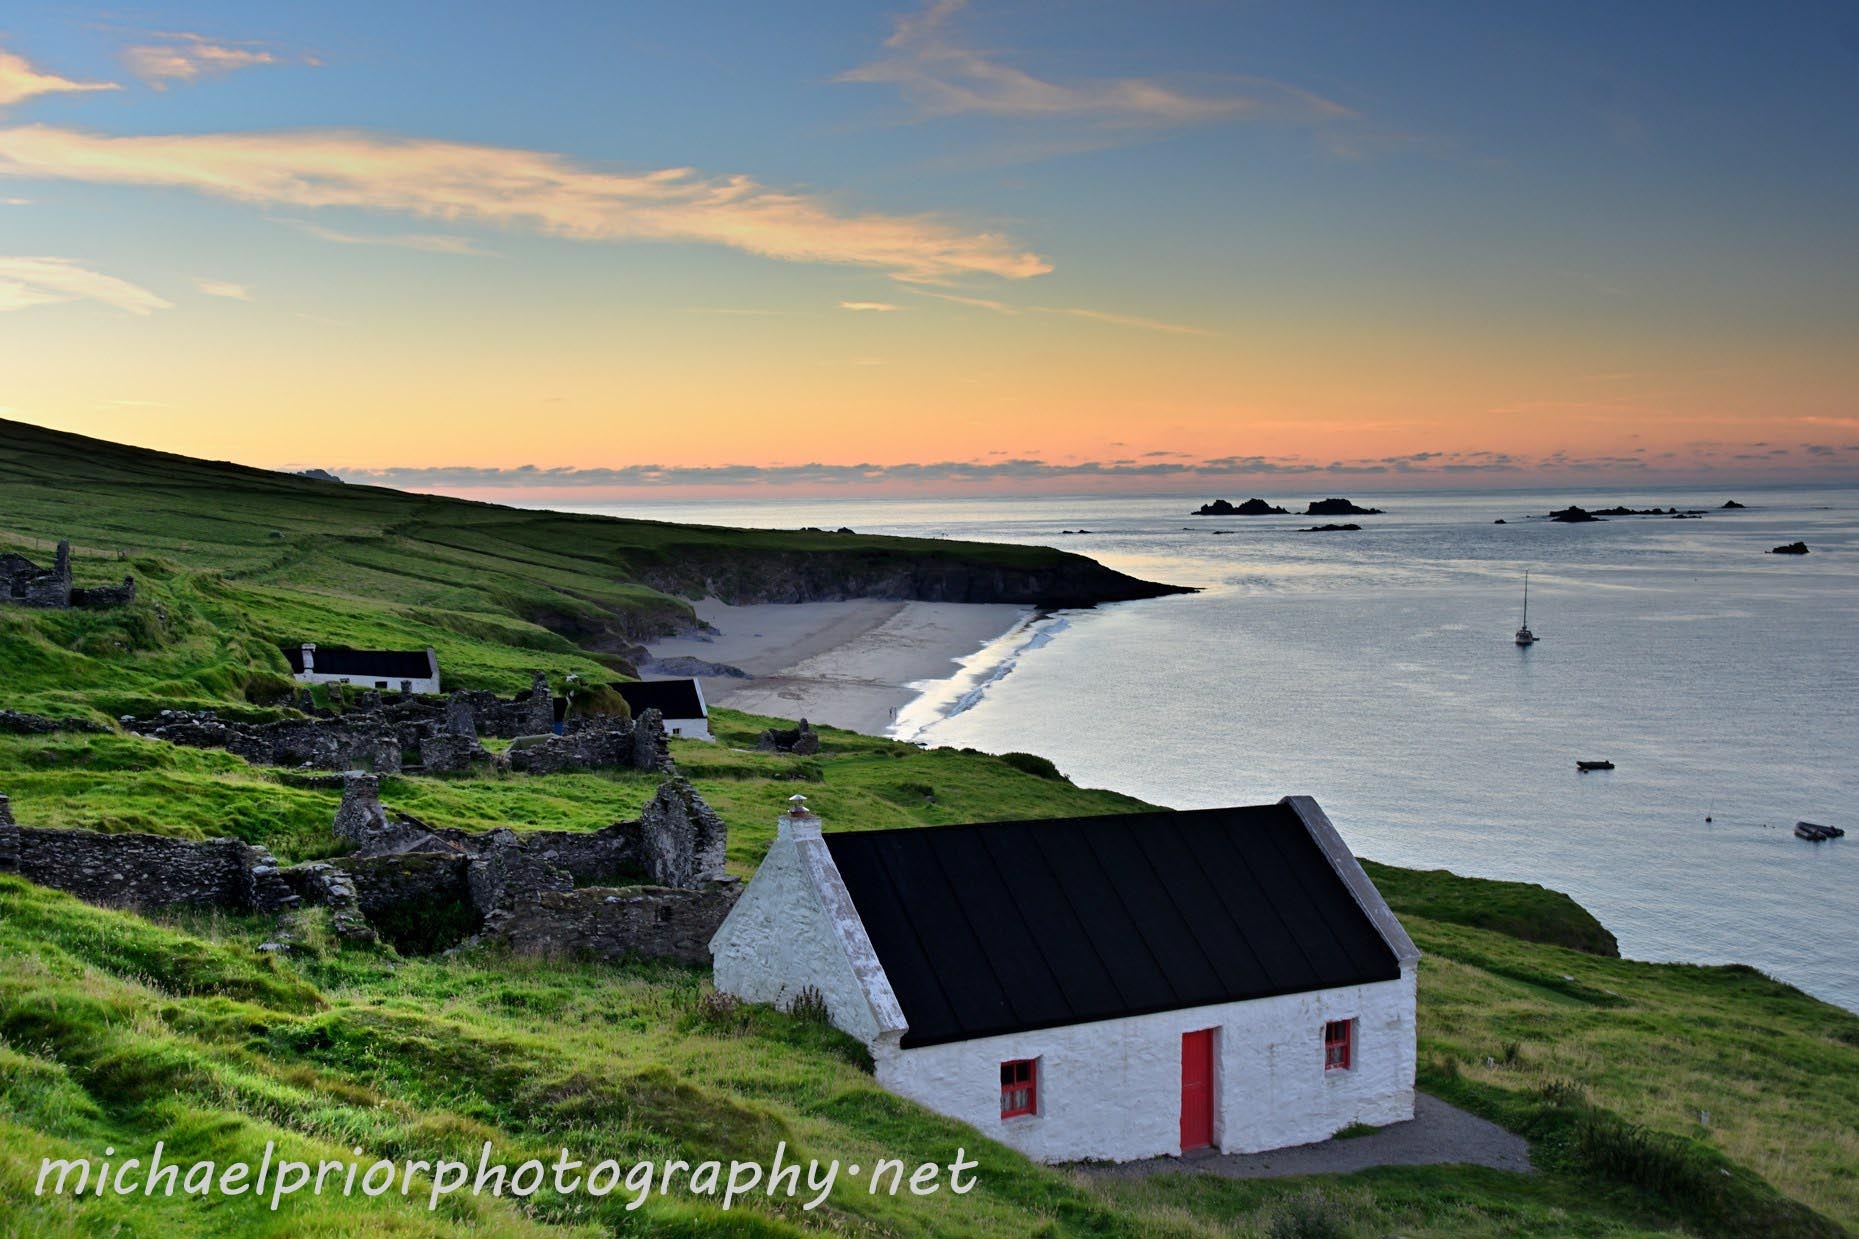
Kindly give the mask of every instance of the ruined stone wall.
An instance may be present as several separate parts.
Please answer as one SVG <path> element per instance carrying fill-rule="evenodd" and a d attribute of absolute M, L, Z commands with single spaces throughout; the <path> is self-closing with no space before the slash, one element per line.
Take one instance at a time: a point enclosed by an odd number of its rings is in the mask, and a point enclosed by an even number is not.
<path fill-rule="evenodd" d="M 416 852 L 373 857 L 340 858 L 329 863 L 346 875 L 354 888 L 359 909 L 366 915 L 374 916 L 401 906 L 416 906 L 435 903 L 473 903 L 467 874 L 472 860 L 463 854 Z"/>
<path fill-rule="evenodd" d="M 226 722 L 211 711 L 194 712 L 166 710 L 149 719 L 123 718 L 124 726 L 139 735 L 189 747 L 224 749 L 254 764 L 334 770 L 365 768 L 393 774 L 401 769 L 403 747 L 396 733 L 371 717 L 291 720 L 259 724 Z"/>
<path fill-rule="evenodd" d="M 120 586 L 95 586 L 70 589 L 70 605 L 77 607 L 111 607 L 133 604 L 136 598 L 136 586 L 132 576 L 125 576 Z"/>
<path fill-rule="evenodd" d="M 497 929 L 497 937 L 519 952 L 549 955 L 586 955 L 613 960 L 635 957 L 663 958 L 690 965 L 709 964 L 709 943 L 740 892 L 734 882 L 724 882 L 700 891 L 657 887 L 608 888 L 586 887 L 564 892 L 544 892 L 514 907 Z"/>
<path fill-rule="evenodd" d="M 506 756 L 510 769 L 533 774 L 546 774 L 629 767 L 647 771 L 669 771 L 672 766 L 661 717 L 657 711 L 647 710 L 634 724 L 607 717 L 579 720 L 564 734 L 529 737 L 512 746 Z"/>
<path fill-rule="evenodd" d="M 379 773 L 399 773 L 415 757 L 424 773 L 447 774 L 500 765 L 499 758 L 482 747 L 480 735 L 526 740 L 508 756 L 509 768 L 535 773 L 621 768 L 669 770 L 670 761 L 661 721 L 650 711 L 639 728 L 620 720 L 590 720 L 567 736 L 552 736 L 553 706 L 545 676 L 538 675 L 531 690 L 507 702 L 484 692 L 458 692 L 445 699 L 417 696 L 384 703 L 378 693 L 362 693 L 358 707 L 338 715 L 317 710 L 312 717 L 265 723 L 223 721 L 215 712 L 166 710 L 148 719 L 123 718 L 123 726 L 138 734 L 190 747 L 223 748 L 255 764 L 333 770 L 369 769 Z"/>
<path fill-rule="evenodd" d="M 643 809 L 638 824 L 638 863 L 651 880 L 658 885 L 691 888 L 724 878 L 727 828 L 686 779 L 676 778 L 663 782 L 653 800 Z"/>
<path fill-rule="evenodd" d="M 524 851 L 535 860 L 563 871 L 575 885 L 611 884 L 623 874 L 649 872 L 641 863 L 639 823 L 626 820 L 592 832 L 553 831 L 528 831 L 517 837 Z"/>
<path fill-rule="evenodd" d="M 61 541 L 57 547 L 54 567 L 45 570 L 23 556 L 9 554 L 0 557 L 0 601 L 31 607 L 55 609 L 118 606 L 135 602 L 134 578 L 126 576 L 120 586 L 74 588 L 69 541 Z"/>
<path fill-rule="evenodd" d="M 106 730 L 100 725 L 86 718 L 69 717 L 55 718 L 8 710 L 0 710 L 0 734 L 49 734 L 62 731 L 67 732 L 97 733 Z"/>
<path fill-rule="evenodd" d="M 6 797 L 0 795 L 0 868 L 97 903 L 143 907 L 201 904 L 242 910 L 280 911 L 302 903 L 329 907 L 335 932 L 353 941 L 384 935 L 403 949 L 439 949 L 422 932 L 435 921 L 527 953 L 586 954 L 613 960 L 636 955 L 705 964 L 709 940 L 738 894 L 738 884 L 724 872 L 726 828 L 686 780 L 667 779 L 639 818 L 589 832 L 496 830 L 485 834 L 435 827 L 382 807 L 376 775 L 347 774 L 332 832 L 353 850 L 347 856 L 280 869 L 267 850 L 230 839 L 197 842 L 155 836 L 21 828 L 14 823 Z"/>
<path fill-rule="evenodd" d="M 296 898 L 268 850 L 231 839 L 194 841 L 142 834 L 100 834 L 87 831 L 22 827 L 0 824 L 0 866 L 42 885 L 66 891 L 85 901 L 110 906 L 153 908 L 193 904 L 263 912 L 279 911 L 295 904 Z M 10 851 L 13 864 L 4 863 Z"/>

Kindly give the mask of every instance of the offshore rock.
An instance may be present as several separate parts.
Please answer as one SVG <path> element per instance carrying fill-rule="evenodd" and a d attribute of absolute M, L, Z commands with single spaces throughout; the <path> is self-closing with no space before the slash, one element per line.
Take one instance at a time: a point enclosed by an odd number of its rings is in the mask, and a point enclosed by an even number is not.
<path fill-rule="evenodd" d="M 1288 509 L 1271 505 L 1264 500 L 1254 497 L 1237 506 L 1224 499 L 1217 499 L 1197 509 L 1192 515 L 1211 516 L 1242 515 L 1288 515 Z"/>
<path fill-rule="evenodd" d="M 1384 514 L 1381 509 L 1360 507 L 1347 498 L 1334 497 L 1316 501 L 1312 501 L 1304 514 L 1309 516 L 1368 515 L 1377 515 Z"/>

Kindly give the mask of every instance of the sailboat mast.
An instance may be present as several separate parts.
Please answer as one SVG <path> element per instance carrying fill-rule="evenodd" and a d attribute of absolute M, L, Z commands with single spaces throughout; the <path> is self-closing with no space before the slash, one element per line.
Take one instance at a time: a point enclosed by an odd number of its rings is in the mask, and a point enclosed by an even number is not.
<path fill-rule="evenodd" d="M 1527 628 L 1528 592 L 1528 587 L 1529 575 L 1526 569 L 1524 589 L 1523 614 L 1523 627 Z"/>

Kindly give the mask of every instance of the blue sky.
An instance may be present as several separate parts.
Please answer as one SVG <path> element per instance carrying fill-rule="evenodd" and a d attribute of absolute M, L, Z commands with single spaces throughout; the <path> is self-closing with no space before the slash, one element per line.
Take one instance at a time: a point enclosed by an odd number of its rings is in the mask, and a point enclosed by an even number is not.
<path fill-rule="evenodd" d="M 1859 9 L 1847 4 L 1413 5 L 974 3 L 963 4 L 669 5 L 9 5 L 0 21 L 0 392 L 0 410 L 76 430 L 266 463 L 624 469 L 646 464 L 905 464 L 1021 457 L 1086 466 L 1158 453 L 1227 470 L 1371 463 L 1428 454 L 1531 481 L 1558 471 L 1705 475 L 1778 449 L 1763 477 L 1845 478 L 1859 459 Z M 268 422 L 312 414 L 327 433 L 310 461 Z M 651 185 L 593 182 L 682 168 L 678 202 L 659 208 Z M 540 448 L 524 423 L 540 415 L 566 433 Z M 744 192 L 753 210 L 708 200 Z"/>

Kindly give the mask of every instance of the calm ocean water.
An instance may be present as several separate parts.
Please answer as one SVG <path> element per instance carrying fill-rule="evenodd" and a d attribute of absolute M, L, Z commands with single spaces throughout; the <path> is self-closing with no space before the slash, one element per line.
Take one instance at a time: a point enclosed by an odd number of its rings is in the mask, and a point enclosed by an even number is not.
<path fill-rule="evenodd" d="M 930 743 L 1046 754 L 1074 779 L 1180 808 L 1263 801 L 1291 792 L 1316 795 L 1360 854 L 1393 863 L 1541 883 L 1571 893 L 1607 923 L 1633 958 L 1750 963 L 1844 1007 L 1859 1009 L 1859 490 L 1736 490 L 1352 495 L 1389 511 L 1357 533 L 1297 533 L 1320 518 L 1192 518 L 1193 498 L 635 504 L 602 510 L 715 524 L 830 527 L 1061 546 L 1148 578 L 1204 587 L 1202 593 L 1045 617 L 997 642 L 901 717 L 899 732 Z M 1623 518 L 1576 527 L 1520 518 L 1569 504 L 1715 508 L 1732 496 L 1750 507 L 1694 520 Z M 1816 846 L 1791 835 L 1797 818 L 1842 825 L 1852 837 Z M 1514 646 L 1524 569 L 1530 570 L 1533 649 Z M 1576 759 L 1611 758 L 1615 771 L 1577 775 Z M 1813 548 L 1805 558 L 1763 553 L 1798 538 Z"/>

